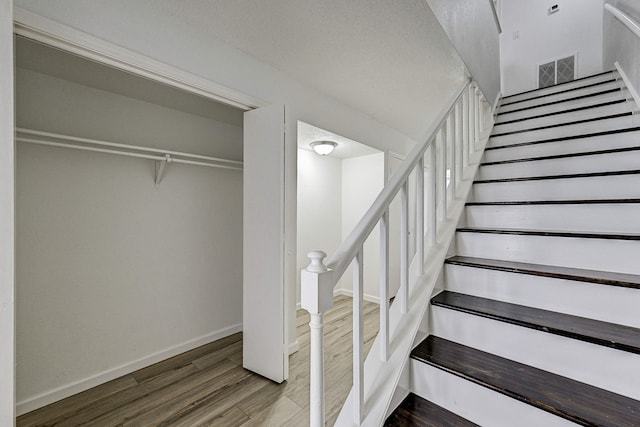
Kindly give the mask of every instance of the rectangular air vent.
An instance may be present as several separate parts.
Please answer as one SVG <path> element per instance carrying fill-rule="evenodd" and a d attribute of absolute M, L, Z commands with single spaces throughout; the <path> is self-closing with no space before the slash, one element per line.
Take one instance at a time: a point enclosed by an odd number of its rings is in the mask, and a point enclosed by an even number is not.
<path fill-rule="evenodd" d="M 552 86 L 556 84 L 567 82 L 575 79 L 575 66 L 576 56 L 574 55 L 568 57 L 555 60 L 542 64 L 538 65 L 538 88 L 542 88 Z"/>

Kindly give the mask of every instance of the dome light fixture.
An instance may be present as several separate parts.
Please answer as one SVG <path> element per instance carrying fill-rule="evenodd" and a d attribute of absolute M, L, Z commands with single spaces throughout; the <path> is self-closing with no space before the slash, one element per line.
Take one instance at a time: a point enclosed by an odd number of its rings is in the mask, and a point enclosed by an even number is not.
<path fill-rule="evenodd" d="M 330 141 L 317 141 L 310 144 L 311 148 L 319 155 L 324 156 L 331 154 L 336 147 L 337 143 Z"/>

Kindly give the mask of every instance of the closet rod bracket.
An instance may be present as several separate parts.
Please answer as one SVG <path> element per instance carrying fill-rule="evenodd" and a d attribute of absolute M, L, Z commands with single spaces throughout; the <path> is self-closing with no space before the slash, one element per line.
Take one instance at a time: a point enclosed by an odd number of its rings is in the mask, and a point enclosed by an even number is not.
<path fill-rule="evenodd" d="M 165 154 L 163 160 L 156 160 L 155 163 L 155 184 L 158 185 L 162 179 L 162 178 L 166 165 L 172 161 L 172 159 L 170 155 L 169 154 Z"/>

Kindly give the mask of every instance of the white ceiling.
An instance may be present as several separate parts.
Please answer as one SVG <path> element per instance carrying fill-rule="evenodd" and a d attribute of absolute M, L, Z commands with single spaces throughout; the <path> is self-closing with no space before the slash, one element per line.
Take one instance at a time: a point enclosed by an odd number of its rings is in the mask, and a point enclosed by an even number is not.
<path fill-rule="evenodd" d="M 152 3 L 154 8 L 162 8 L 175 19 L 185 22 L 194 30 L 206 36 L 214 36 L 274 67 L 302 82 L 317 89 L 414 138 L 421 136 L 431 118 L 435 117 L 465 78 L 464 65 L 425 0 L 180 0 L 158 0 Z"/>
<path fill-rule="evenodd" d="M 298 121 L 298 148 L 310 151 L 312 151 L 310 144 L 316 141 L 332 141 L 338 143 L 331 155 L 332 157 L 344 159 L 362 156 L 381 152 L 380 151 L 368 146 L 336 134 L 303 122 Z"/>

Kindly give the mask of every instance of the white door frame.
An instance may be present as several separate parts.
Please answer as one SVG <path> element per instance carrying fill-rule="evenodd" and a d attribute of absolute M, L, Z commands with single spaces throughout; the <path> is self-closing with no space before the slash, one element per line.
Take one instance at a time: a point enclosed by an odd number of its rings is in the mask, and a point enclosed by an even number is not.
<path fill-rule="evenodd" d="M 0 27 L 13 24 L 12 33 L 108 66 L 121 70 L 246 111 L 269 105 L 266 101 L 230 88 L 78 30 L 18 7 L 13 7 L 12 1 L 0 2 Z M 14 237 L 15 233 L 14 178 L 15 163 L 14 152 L 13 79 L 4 78 L 0 83 L 0 158 L 0 322 L 2 328 L 0 338 L 0 425 L 15 425 L 15 316 Z M 0 36 L 0 56 L 7 55 L 3 32 Z M 14 64 L 8 63 L 10 71 L 2 69 L 2 76 L 12 76 Z M 13 49 L 12 37 L 8 37 L 9 43 Z"/>

